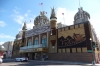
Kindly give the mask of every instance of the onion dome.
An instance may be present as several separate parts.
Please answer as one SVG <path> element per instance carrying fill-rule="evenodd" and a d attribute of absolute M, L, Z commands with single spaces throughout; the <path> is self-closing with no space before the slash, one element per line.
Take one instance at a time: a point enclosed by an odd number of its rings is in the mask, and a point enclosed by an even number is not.
<path fill-rule="evenodd" d="M 83 22 L 88 21 L 89 21 L 90 17 L 90 14 L 88 12 L 84 11 L 82 7 L 80 8 L 78 8 L 78 12 L 75 14 L 74 19 L 74 24 Z"/>

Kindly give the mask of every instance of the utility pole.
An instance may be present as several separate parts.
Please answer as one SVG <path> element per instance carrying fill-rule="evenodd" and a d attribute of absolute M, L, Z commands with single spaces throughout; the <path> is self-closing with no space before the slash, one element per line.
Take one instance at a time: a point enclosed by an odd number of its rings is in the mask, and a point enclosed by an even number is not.
<path fill-rule="evenodd" d="M 95 63 L 94 52 L 93 48 L 94 48 L 92 43 L 92 39 L 90 38 L 91 43 L 92 53 L 92 64 L 95 65 Z"/>

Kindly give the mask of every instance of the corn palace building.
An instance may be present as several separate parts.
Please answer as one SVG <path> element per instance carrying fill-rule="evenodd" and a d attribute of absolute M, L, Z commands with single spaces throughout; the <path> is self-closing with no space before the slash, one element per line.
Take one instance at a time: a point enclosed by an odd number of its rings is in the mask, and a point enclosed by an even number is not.
<path fill-rule="evenodd" d="M 18 57 L 23 57 L 25 56 L 32 60 L 41 60 L 47 57 L 48 57 L 48 60 L 62 60 L 66 61 L 85 62 L 92 62 L 93 56 L 96 62 L 97 61 L 100 59 L 99 45 L 97 37 L 95 32 L 90 22 L 89 23 L 90 15 L 90 14 L 82 9 L 82 7 L 80 8 L 78 8 L 78 12 L 75 14 L 74 19 L 74 24 L 69 26 L 64 25 L 60 23 L 57 23 L 57 19 L 56 15 L 55 10 L 53 7 L 51 10 L 51 14 L 50 19 L 47 18 L 44 11 L 41 11 L 39 16 L 37 16 L 34 20 L 34 24 L 33 29 L 27 30 L 26 22 L 22 28 L 22 32 L 20 32 L 16 35 L 16 39 L 14 40 L 13 53 L 13 58 Z"/>

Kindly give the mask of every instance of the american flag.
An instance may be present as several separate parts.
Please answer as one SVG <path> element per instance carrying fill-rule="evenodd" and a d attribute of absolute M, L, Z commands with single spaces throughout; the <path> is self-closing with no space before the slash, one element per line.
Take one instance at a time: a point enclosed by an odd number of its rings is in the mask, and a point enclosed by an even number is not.
<path fill-rule="evenodd" d="M 45 12 L 46 14 L 48 13 L 46 12 Z"/>
<path fill-rule="evenodd" d="M 64 15 L 64 13 L 61 14 Z"/>
<path fill-rule="evenodd" d="M 44 4 L 42 3 L 38 4 L 41 6 Z"/>

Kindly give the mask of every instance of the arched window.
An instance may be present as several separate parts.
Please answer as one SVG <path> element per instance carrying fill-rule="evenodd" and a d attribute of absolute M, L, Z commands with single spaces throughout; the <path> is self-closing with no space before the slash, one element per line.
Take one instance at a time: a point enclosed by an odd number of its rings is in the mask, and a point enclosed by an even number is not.
<path fill-rule="evenodd" d="M 34 40 L 34 45 L 38 45 L 38 38 L 37 36 Z"/>
<path fill-rule="evenodd" d="M 42 46 L 45 47 L 47 46 L 47 39 L 45 34 L 42 38 Z"/>
<path fill-rule="evenodd" d="M 30 43 L 32 43 L 30 38 L 28 41 L 28 46 L 29 46 L 33 45 Z"/>

